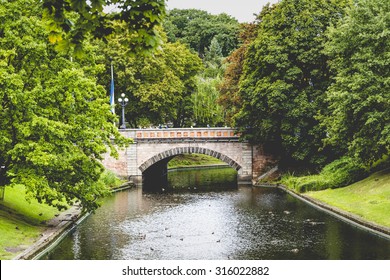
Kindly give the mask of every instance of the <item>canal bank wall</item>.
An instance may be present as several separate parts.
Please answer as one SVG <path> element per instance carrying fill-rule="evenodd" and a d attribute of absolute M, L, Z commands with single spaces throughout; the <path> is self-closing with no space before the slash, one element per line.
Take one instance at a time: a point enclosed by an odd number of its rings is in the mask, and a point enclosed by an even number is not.
<path fill-rule="evenodd" d="M 343 221 L 361 229 L 382 237 L 386 239 L 390 240 L 390 228 L 376 224 L 372 222 L 363 219 L 356 215 L 351 213 L 329 205 L 318 200 L 299 193 L 294 192 L 283 185 L 278 184 L 276 185 L 269 184 L 271 185 L 265 185 L 263 186 L 275 187 L 281 189 L 296 198 L 306 203 L 319 210 L 327 213 Z M 260 187 L 263 185 L 257 185 Z"/>
<path fill-rule="evenodd" d="M 77 205 L 78 206 L 73 206 L 56 217 L 47 222 L 48 229 L 43 232 L 38 240 L 31 246 L 15 257 L 14 260 L 22 260 L 33 259 L 36 255 L 44 250 L 50 246 L 58 240 L 61 240 L 61 236 L 64 235 L 79 224 L 86 216 L 82 215 L 82 211 L 81 207 Z"/>

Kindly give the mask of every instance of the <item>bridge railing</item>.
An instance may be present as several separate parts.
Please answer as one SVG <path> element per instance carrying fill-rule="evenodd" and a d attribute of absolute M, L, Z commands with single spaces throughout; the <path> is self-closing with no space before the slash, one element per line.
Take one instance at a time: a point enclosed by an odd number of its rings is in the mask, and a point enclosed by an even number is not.
<path fill-rule="evenodd" d="M 150 128 L 146 129 L 129 129 L 121 130 L 121 133 L 125 135 L 130 138 L 142 140 L 141 139 L 178 139 L 187 139 L 198 138 L 215 139 L 222 138 L 224 139 L 229 138 L 234 139 L 238 139 L 240 135 L 236 135 L 234 129 L 230 128 L 160 128 Z"/>

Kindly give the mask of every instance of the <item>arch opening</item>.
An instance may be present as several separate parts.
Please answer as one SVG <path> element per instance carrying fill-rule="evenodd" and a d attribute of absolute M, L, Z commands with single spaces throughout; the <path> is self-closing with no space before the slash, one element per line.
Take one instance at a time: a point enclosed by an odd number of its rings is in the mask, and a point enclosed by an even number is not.
<path fill-rule="evenodd" d="M 143 189 L 147 191 L 160 191 L 163 189 L 168 189 L 168 162 L 176 156 L 186 154 L 202 154 L 210 156 L 215 158 L 225 163 L 230 167 L 234 169 L 238 173 L 242 169 L 241 165 L 229 157 L 223 154 L 213 150 L 207 148 L 197 147 L 182 147 L 168 150 L 155 155 L 143 163 L 139 168 L 142 172 L 143 184 Z"/>
<path fill-rule="evenodd" d="M 179 147 L 181 148 L 176 148 L 165 151 L 158 154 L 152 157 L 148 160 L 143 163 L 139 168 L 142 173 L 153 165 L 161 161 L 169 158 L 168 162 L 172 158 L 177 155 L 184 154 L 203 154 L 211 156 L 220 160 L 226 163 L 231 167 L 237 171 L 238 171 L 243 167 L 235 161 L 229 157 L 221 153 L 207 148 L 199 147 Z"/>

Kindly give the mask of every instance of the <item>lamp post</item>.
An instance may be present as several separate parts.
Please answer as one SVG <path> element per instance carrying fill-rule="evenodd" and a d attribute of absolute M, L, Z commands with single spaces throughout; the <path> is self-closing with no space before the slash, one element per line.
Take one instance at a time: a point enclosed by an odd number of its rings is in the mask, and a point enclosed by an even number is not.
<path fill-rule="evenodd" d="M 125 107 L 128 103 L 129 99 L 127 97 L 126 98 L 124 93 L 122 93 L 120 98 L 118 98 L 118 101 L 122 107 L 122 125 L 119 127 L 122 129 L 126 129 L 125 118 Z"/>

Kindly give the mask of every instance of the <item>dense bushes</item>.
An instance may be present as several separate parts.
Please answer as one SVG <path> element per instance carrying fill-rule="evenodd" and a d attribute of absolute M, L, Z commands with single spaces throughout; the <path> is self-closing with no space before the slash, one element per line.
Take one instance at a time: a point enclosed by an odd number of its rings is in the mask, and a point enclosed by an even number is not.
<path fill-rule="evenodd" d="M 348 157 L 343 157 L 325 166 L 319 174 L 300 177 L 295 177 L 291 175 L 284 176 L 282 179 L 282 183 L 286 184 L 291 188 L 298 192 L 316 191 L 331 188 L 337 188 L 345 186 L 362 179 L 368 175 L 368 171 L 366 167 L 352 158 Z"/>
<path fill-rule="evenodd" d="M 103 185 L 112 189 L 113 189 L 119 186 L 125 182 L 123 181 L 115 175 L 112 171 L 106 170 L 102 173 L 102 174 L 98 182 L 97 183 L 103 184 Z"/>

